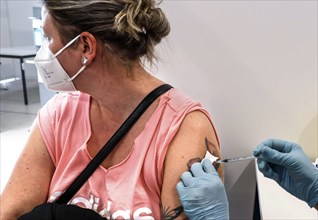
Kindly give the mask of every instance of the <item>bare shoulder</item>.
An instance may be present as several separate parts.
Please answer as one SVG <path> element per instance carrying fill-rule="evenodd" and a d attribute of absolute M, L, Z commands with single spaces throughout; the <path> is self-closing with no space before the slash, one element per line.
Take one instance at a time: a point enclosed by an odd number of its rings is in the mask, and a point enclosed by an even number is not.
<path fill-rule="evenodd" d="M 215 155 L 215 151 L 212 147 L 219 149 L 219 145 L 217 135 L 211 122 L 206 114 L 201 111 L 194 111 L 186 115 L 179 129 L 170 146 L 166 156 L 166 161 L 169 160 L 170 155 L 175 159 L 176 155 L 181 161 L 188 162 L 188 159 L 193 159 L 192 156 L 197 156 L 202 159 L 205 155 L 207 149 L 213 154 Z M 209 143 L 208 149 L 206 143 L 205 139 L 207 139 Z"/>
<path fill-rule="evenodd" d="M 186 115 L 176 135 L 170 145 L 165 158 L 164 169 L 164 176 L 162 192 L 162 202 L 164 210 L 174 210 L 181 205 L 176 189 L 176 185 L 179 181 L 181 176 L 184 171 L 188 170 L 188 163 L 192 160 L 202 160 L 207 152 L 206 138 L 210 144 L 209 149 L 210 153 L 213 146 L 217 149 L 219 148 L 217 137 L 212 124 L 207 115 L 200 111 L 194 111 Z M 180 218 L 184 218 L 183 213 Z"/>

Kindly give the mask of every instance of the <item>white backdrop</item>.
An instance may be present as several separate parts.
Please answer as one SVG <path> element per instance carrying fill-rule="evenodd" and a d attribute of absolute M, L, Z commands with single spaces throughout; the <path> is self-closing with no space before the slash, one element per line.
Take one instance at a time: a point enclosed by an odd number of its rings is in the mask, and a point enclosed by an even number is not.
<path fill-rule="evenodd" d="M 211 114 L 220 138 L 222 151 L 224 158 L 251 154 L 254 147 L 261 141 L 270 137 L 280 138 L 300 143 L 309 157 L 313 160 L 317 155 L 317 1 L 205 1 L 167 0 L 162 4 L 172 26 L 172 32 L 169 38 L 160 48 L 161 61 L 158 66 L 156 74 L 193 97 L 200 100 Z M 253 163 L 242 162 L 225 166 L 225 183 L 230 202 L 231 215 L 233 219 L 251 219 L 253 215 L 255 178 Z"/>

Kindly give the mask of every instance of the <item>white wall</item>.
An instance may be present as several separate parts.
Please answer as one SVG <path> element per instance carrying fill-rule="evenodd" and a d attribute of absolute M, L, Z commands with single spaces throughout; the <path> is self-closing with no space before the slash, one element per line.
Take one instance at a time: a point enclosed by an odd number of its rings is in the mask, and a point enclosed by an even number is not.
<path fill-rule="evenodd" d="M 300 143 L 309 157 L 313 160 L 317 155 L 317 1 L 190 1 L 186 0 L 170 1 L 163 1 L 163 8 L 171 22 L 172 32 L 168 40 L 159 48 L 162 61 L 158 66 L 157 75 L 189 94 L 194 98 L 201 100 L 212 116 L 220 138 L 223 157 L 233 157 L 252 154 L 253 148 L 261 141 L 270 137 L 280 138 Z M 225 166 L 225 183 L 230 200 L 232 218 L 251 219 L 252 213 L 254 190 L 253 182 L 255 177 L 249 163 L 243 162 Z"/>

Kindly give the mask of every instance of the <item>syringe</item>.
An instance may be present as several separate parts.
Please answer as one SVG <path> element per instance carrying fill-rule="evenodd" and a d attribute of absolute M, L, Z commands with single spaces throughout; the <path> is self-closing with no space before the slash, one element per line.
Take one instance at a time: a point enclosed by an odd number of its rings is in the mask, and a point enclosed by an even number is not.
<path fill-rule="evenodd" d="M 205 157 L 205 158 L 210 160 L 213 164 L 213 162 L 220 163 L 226 163 L 237 162 L 247 160 L 255 159 L 258 158 L 252 155 L 250 156 L 245 156 L 233 158 L 224 159 L 220 159 L 217 157 L 213 155 L 207 150 Z M 205 138 L 205 140 L 206 148 L 209 149 L 209 146 L 207 138 Z M 204 160 L 200 161 L 203 162 L 203 161 Z"/>
<path fill-rule="evenodd" d="M 250 156 L 245 156 L 233 158 L 223 159 L 219 159 L 214 162 L 218 163 L 226 163 L 237 162 L 247 160 L 256 159 L 256 157 L 252 155 Z"/>

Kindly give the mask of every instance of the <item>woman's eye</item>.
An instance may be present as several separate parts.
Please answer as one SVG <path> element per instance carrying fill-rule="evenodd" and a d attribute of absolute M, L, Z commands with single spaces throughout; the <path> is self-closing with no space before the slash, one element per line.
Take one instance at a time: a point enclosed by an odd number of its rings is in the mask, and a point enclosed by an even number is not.
<path fill-rule="evenodd" d="M 43 37 L 43 41 L 45 41 L 49 42 L 51 39 L 51 38 L 44 34 Z"/>

